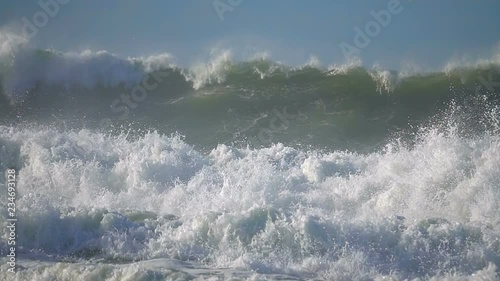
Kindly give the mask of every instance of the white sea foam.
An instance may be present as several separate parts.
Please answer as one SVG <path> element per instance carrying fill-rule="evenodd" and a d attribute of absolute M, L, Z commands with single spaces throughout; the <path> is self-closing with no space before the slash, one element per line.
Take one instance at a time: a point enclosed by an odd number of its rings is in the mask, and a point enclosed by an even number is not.
<path fill-rule="evenodd" d="M 265 276 L 280 275 L 324 278 L 328 280 L 362 280 L 389 277 L 398 280 L 409 278 L 433 278 L 437 280 L 490 280 L 497 278 L 495 265 L 500 262 L 500 188 L 500 140 L 497 135 L 488 133 L 476 138 L 463 138 L 452 128 L 444 132 L 436 128 L 424 129 L 415 146 L 409 147 L 394 141 L 378 152 L 363 154 L 337 151 L 329 152 L 299 150 L 279 144 L 260 149 L 239 149 L 221 144 L 208 153 L 201 153 L 177 136 L 167 137 L 154 132 L 134 139 L 125 135 L 112 136 L 86 130 L 64 132 L 45 127 L 17 128 L 2 126 L 0 130 L 0 168 L 5 170 L 9 164 L 18 167 L 18 240 L 22 256 L 37 255 L 49 260 L 72 259 L 79 261 L 94 258 L 111 260 L 111 264 L 95 263 L 64 263 L 48 262 L 19 269 L 19 280 L 31 280 L 36 274 L 42 280 L 53 278 L 71 281 L 71 276 L 112 280 L 135 279 L 148 280 L 155 276 L 202 276 L 188 270 L 193 266 L 181 265 L 182 271 L 173 274 L 178 265 L 152 266 L 145 261 L 157 259 L 196 260 L 195 268 L 208 268 L 213 275 L 218 267 L 245 272 L 257 271 Z M 144 260 L 144 262 L 119 265 L 112 261 Z M 0 187 L 5 190 L 5 179 L 3 173 L 0 177 Z M 2 212 L 1 225 L 6 226 L 6 214 Z M 262 278 L 248 274 L 244 278 Z"/>

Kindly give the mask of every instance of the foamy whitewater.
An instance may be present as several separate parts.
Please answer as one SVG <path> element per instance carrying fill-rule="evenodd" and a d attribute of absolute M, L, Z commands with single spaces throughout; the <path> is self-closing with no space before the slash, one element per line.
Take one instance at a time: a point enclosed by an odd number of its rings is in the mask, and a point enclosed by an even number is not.
<path fill-rule="evenodd" d="M 385 70 L 378 66 L 367 70 L 357 63 L 322 68 L 314 56 L 305 65 L 290 67 L 264 56 L 235 62 L 228 51 L 215 54 L 210 61 L 189 67 L 178 67 L 172 54 L 136 58 L 121 58 L 108 52 L 61 53 L 51 50 L 9 49 L 5 42 L 1 56 L 0 139 L 0 170 L 17 169 L 17 280 L 419 280 L 499 280 L 500 252 L 500 111 L 498 95 L 480 81 L 498 81 L 496 58 L 479 64 L 448 67 L 442 71 L 405 72 Z M 146 77 L 160 79 L 143 100 L 134 100 L 131 92 Z M 8 280 L 7 234 L 2 231 L 0 280 Z M 0 224 L 7 229 L 7 194 L 2 191 Z M 7 190 L 7 173 L 0 173 L 0 189 Z M 123 102 L 121 95 L 132 96 L 132 103 Z"/>

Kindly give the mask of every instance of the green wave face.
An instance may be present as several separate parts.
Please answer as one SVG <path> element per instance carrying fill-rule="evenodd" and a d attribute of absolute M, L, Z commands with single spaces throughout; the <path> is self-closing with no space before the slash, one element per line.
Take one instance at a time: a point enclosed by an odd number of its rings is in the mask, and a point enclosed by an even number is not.
<path fill-rule="evenodd" d="M 4 65 L 2 84 L 3 94 L 0 98 L 0 121 L 5 124 L 23 122 L 60 123 L 104 129 L 131 128 L 152 129 L 168 133 L 180 133 L 197 143 L 208 147 L 223 143 L 237 143 L 264 146 L 279 142 L 291 145 L 353 149 L 370 149 L 384 142 L 396 133 L 409 132 L 423 124 L 436 121 L 448 114 L 451 107 L 465 115 L 467 133 L 481 132 L 492 126 L 483 116 L 498 105 L 498 96 L 495 92 L 495 81 L 500 81 L 500 73 L 495 65 L 457 69 L 447 72 L 437 72 L 408 75 L 394 71 L 369 70 L 359 67 L 326 70 L 308 66 L 292 68 L 269 60 L 259 60 L 236 63 L 225 60 L 216 67 L 197 69 L 170 67 L 147 71 L 146 67 L 135 61 L 130 62 L 118 61 L 113 56 L 105 54 L 91 62 L 71 60 L 51 51 L 38 51 L 31 55 L 36 61 L 29 64 L 31 70 L 17 77 L 22 67 Z M 61 68 L 61 64 L 69 71 L 58 76 L 45 70 L 55 67 Z M 17 89 L 11 85 L 23 85 L 23 91 Z"/>
<path fill-rule="evenodd" d="M 209 277 L 256 279 L 264 267 L 264 277 L 286 280 L 302 278 L 334 280 L 386 277 L 404 280 L 477 275 L 495 281 L 500 258 L 498 196 L 500 157 L 500 105 L 495 82 L 500 80 L 495 65 L 410 75 L 395 71 L 369 70 L 360 67 L 321 69 L 309 66 L 291 67 L 267 60 L 236 63 L 223 59 L 190 68 L 119 59 L 107 53 L 67 55 L 44 51 L 3 63 L 0 102 L 0 171 L 14 167 L 19 174 L 17 205 L 20 280 L 34 280 L 41 275 L 78 279 L 107 278 L 152 279 L 183 278 L 187 280 Z M 0 255 L 7 256 L 6 242 L 0 241 Z M 0 173 L 0 189 L 4 187 L 7 173 Z"/>

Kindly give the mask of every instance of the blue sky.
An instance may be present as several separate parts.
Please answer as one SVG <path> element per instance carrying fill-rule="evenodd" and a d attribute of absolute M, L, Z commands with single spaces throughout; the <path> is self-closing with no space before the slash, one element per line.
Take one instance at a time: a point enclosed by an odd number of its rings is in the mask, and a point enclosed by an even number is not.
<path fill-rule="evenodd" d="M 91 1 L 72 0 L 67 4 L 60 6 L 60 10 L 32 39 L 31 44 L 44 48 L 52 48 L 63 51 L 94 50 L 106 50 L 124 56 L 145 55 L 166 52 L 173 54 L 180 64 L 188 64 L 205 56 L 213 49 L 231 48 L 236 57 L 266 51 L 275 59 L 293 64 L 304 63 L 310 55 L 315 55 L 326 65 L 343 62 L 345 58 L 339 46 L 342 41 L 354 45 L 355 27 L 362 29 L 373 19 L 371 11 L 387 10 L 388 3 L 396 0 L 318 0 L 314 1 L 284 0 L 244 0 L 232 10 L 223 14 L 224 20 L 220 19 L 214 7 L 214 0 L 123 0 Z M 401 0 L 402 13 L 393 14 L 390 23 L 371 39 L 371 43 L 360 51 L 360 57 L 367 66 L 376 62 L 384 66 L 397 68 L 407 61 L 429 67 L 438 67 L 454 57 L 465 55 L 471 58 L 486 56 L 500 43 L 500 1 L 490 0 L 479 1 L 453 0 L 431 1 Z M 33 14 L 41 9 L 37 1 L 1 1 L 0 6 L 0 25 L 19 31 L 22 25 L 21 18 L 25 17 L 32 21 Z M 229 4 L 230 0 L 216 0 Z M 40 0 L 46 2 L 56 0 Z"/>

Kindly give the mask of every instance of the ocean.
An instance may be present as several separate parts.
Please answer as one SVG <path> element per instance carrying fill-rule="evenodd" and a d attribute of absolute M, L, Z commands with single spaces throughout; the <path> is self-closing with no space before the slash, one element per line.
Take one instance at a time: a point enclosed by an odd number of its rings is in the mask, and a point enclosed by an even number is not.
<path fill-rule="evenodd" d="M 24 49 L 15 53 L 0 54 L 0 150 L 1 228 L 9 227 L 9 170 L 15 170 L 16 183 L 16 280 L 498 280 L 500 253 L 500 105 L 499 93 L 500 67 L 498 58 L 474 63 L 452 63 L 440 70 L 367 68 L 356 62 L 323 67 L 314 57 L 304 65 L 289 66 L 264 55 L 241 61 L 232 59 L 229 51 L 221 51 L 206 62 L 186 68 L 175 64 L 170 54 L 124 58 L 105 51 L 63 52 L 41 49 Z M 9 233 L 5 232 L 0 243 L 0 279 L 9 281 Z"/>

